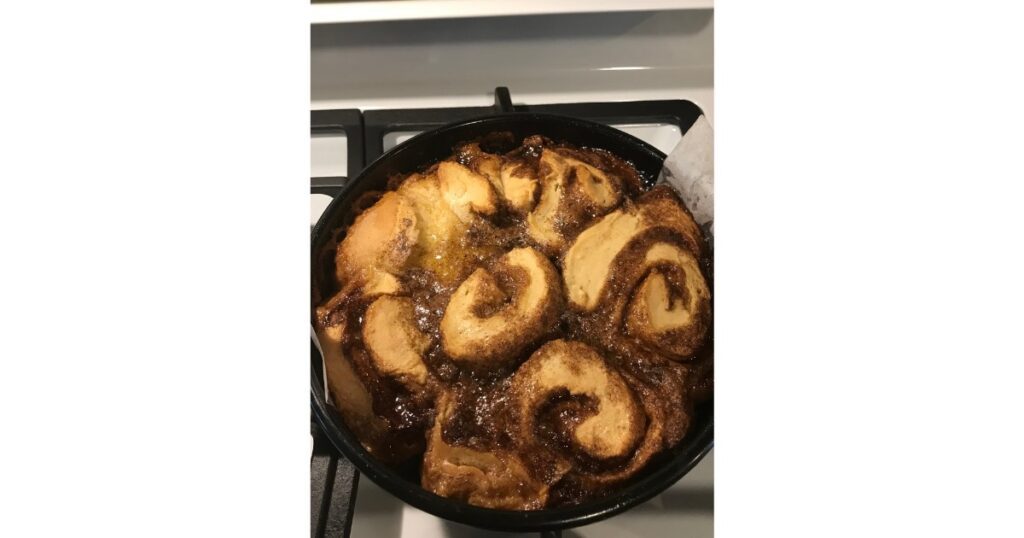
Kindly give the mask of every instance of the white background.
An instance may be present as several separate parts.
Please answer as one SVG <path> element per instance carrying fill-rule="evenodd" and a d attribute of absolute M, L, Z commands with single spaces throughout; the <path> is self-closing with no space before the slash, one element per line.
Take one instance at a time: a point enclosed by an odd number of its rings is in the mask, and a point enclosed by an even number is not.
<path fill-rule="evenodd" d="M 176 2 L 173 9 L 135 2 L 5 3 L 0 14 L 0 45 L 5 79 L 0 91 L 0 227 L 2 239 L 0 362 L 0 501 L 0 536 L 305 536 L 308 532 L 308 210 L 305 178 L 308 172 L 309 46 L 308 4 L 229 2 Z M 827 6 L 821 2 L 724 2 L 716 7 L 716 533 L 720 536 L 1020 536 L 1021 462 L 1021 274 L 1021 101 L 1019 16 L 999 1 L 949 4 L 868 1 Z"/>

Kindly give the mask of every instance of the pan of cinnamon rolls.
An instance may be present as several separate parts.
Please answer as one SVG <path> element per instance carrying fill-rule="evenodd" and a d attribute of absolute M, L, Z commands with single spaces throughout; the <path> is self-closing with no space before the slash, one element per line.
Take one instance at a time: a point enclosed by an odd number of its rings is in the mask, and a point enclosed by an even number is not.
<path fill-rule="evenodd" d="M 610 127 L 573 118 L 517 112 L 460 122 L 420 135 L 389 151 L 352 180 L 326 211 L 312 232 L 312 398 L 315 415 L 329 438 L 365 475 L 402 500 L 440 517 L 482 527 L 521 531 L 573 527 L 608 517 L 649 499 L 679 479 L 710 449 L 713 439 L 713 262 L 709 239 L 671 186 L 656 183 L 665 155 L 642 141 Z"/>

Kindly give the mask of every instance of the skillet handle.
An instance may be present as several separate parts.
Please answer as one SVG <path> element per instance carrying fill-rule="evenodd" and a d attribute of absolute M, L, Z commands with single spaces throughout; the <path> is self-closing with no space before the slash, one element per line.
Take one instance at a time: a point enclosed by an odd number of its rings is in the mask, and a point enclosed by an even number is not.
<path fill-rule="evenodd" d="M 506 87 L 495 87 L 495 102 L 494 107 L 497 113 L 508 113 L 515 112 L 514 106 L 511 99 L 509 89 Z"/>
<path fill-rule="evenodd" d="M 340 194 L 341 190 L 347 182 L 347 177 L 340 176 L 338 177 L 319 177 L 311 178 L 311 194 L 324 194 L 333 198 Z"/>

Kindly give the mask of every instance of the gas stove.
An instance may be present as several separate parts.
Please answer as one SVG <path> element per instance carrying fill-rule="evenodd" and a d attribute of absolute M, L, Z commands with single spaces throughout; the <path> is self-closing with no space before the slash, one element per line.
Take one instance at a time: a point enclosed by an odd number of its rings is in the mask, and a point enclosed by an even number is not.
<path fill-rule="evenodd" d="M 354 109 L 323 109 L 311 111 L 311 227 L 317 221 L 335 194 L 366 165 L 390 149 L 421 132 L 458 120 L 502 112 L 525 111 L 574 116 L 610 125 L 644 140 L 668 154 L 703 111 L 689 100 L 648 100 L 617 102 L 565 102 L 529 103 L 513 102 L 506 87 L 494 90 L 494 106 L 358 110 Z M 438 518 L 405 504 L 368 480 L 360 480 L 358 471 L 319 433 L 315 421 L 311 427 L 314 444 L 311 465 L 311 494 L 313 536 L 373 536 L 377 538 L 465 537 L 480 536 L 508 537 L 516 534 L 485 531 Z M 561 535 L 582 538 L 648 536 L 713 536 L 713 455 L 713 451 L 677 483 L 653 499 L 633 509 L 604 521 L 565 531 Z"/>

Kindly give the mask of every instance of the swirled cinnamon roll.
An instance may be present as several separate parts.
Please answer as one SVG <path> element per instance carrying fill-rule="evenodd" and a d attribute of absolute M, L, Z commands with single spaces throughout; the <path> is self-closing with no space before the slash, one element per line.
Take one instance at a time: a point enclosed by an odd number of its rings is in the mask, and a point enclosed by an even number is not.
<path fill-rule="evenodd" d="M 490 269 L 478 268 L 452 294 L 440 324 L 440 332 L 445 352 L 454 360 L 470 365 L 487 366 L 514 358 L 530 345 L 551 332 L 563 304 L 561 286 L 557 271 L 545 256 L 532 248 L 527 247 L 511 250 Z"/>
<path fill-rule="evenodd" d="M 704 246 L 699 229 L 677 197 L 666 187 L 660 186 L 641 197 L 634 206 L 618 210 L 600 219 L 580 234 L 564 255 L 563 277 L 570 304 L 585 315 L 603 322 L 608 335 L 634 337 L 651 350 L 678 360 L 689 357 L 702 345 L 710 324 L 710 290 L 701 270 L 699 258 Z"/>
<path fill-rule="evenodd" d="M 585 415 L 553 426 L 554 433 L 565 437 L 565 441 L 582 454 L 599 461 L 619 460 L 630 455 L 643 436 L 646 420 L 641 404 L 624 378 L 606 362 L 597 351 L 583 343 L 563 340 L 554 340 L 543 345 L 517 370 L 512 379 L 512 389 L 519 414 L 519 439 L 526 446 L 532 443 L 540 426 L 538 416 L 543 405 L 558 396 L 580 397 L 594 403 Z"/>
<path fill-rule="evenodd" d="M 581 342 L 557 340 L 543 345 L 513 375 L 511 384 L 513 397 L 517 410 L 517 441 L 525 457 L 530 460 L 534 475 L 552 486 L 553 496 L 563 496 L 574 488 L 605 488 L 633 476 L 659 451 L 679 440 L 688 426 L 689 416 L 682 403 L 685 394 L 680 371 L 654 379 L 642 380 L 614 366 L 595 349 Z"/>
<path fill-rule="evenodd" d="M 540 192 L 538 201 L 526 217 L 527 230 L 530 236 L 545 252 L 559 253 L 587 221 L 616 207 L 622 199 L 623 188 L 618 178 L 583 162 L 561 154 L 556 149 L 544 148 L 540 156 Z"/>

